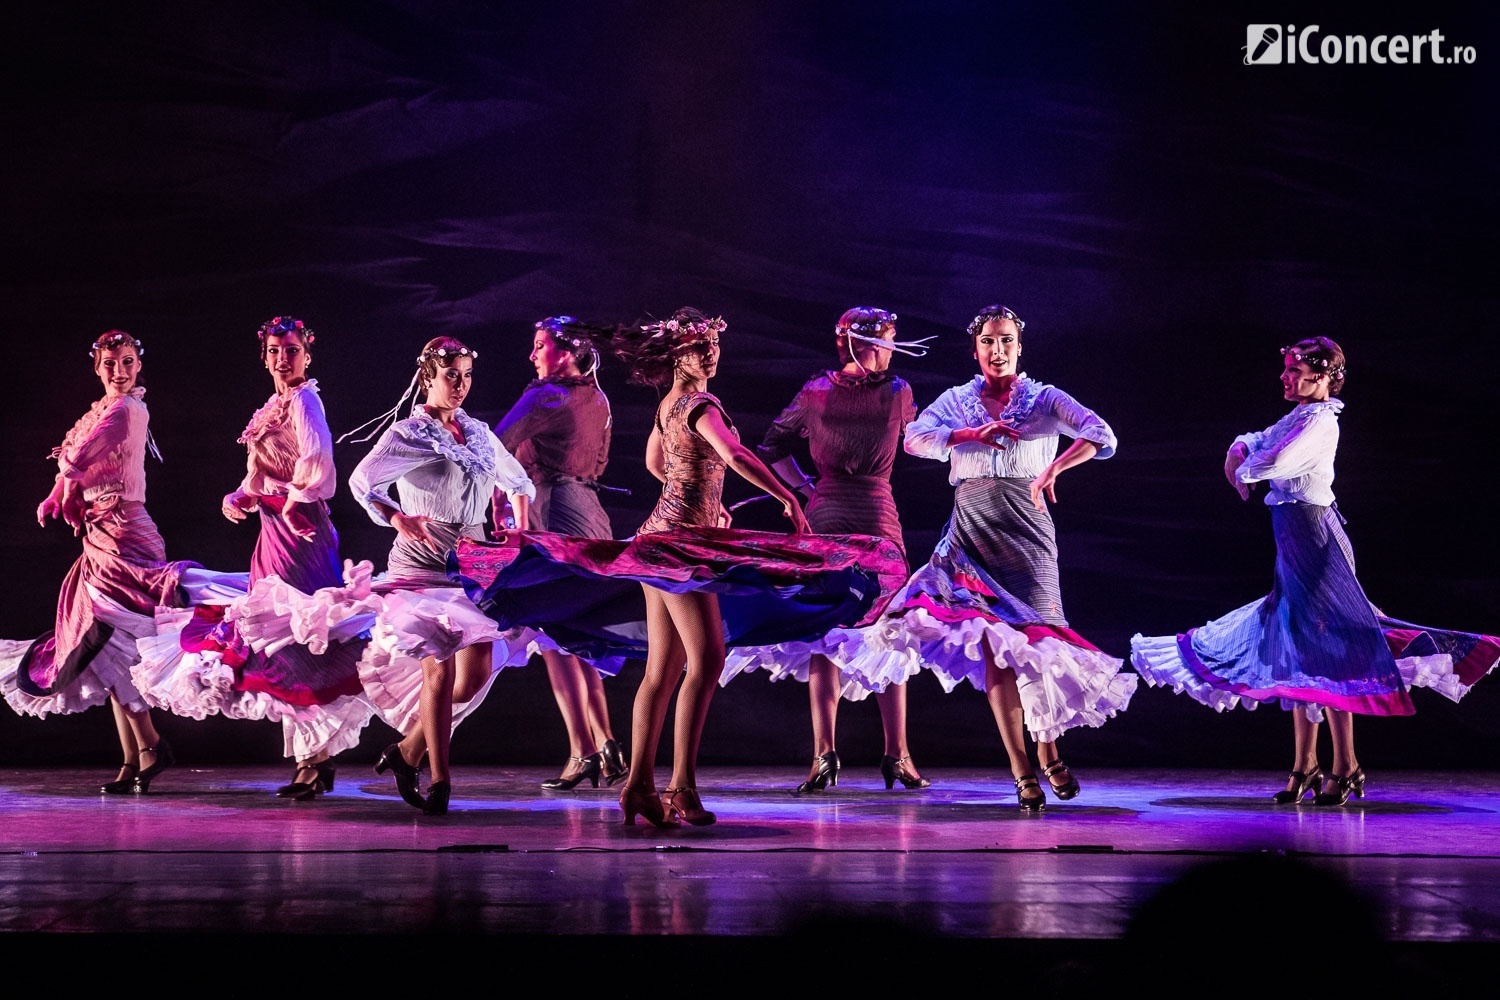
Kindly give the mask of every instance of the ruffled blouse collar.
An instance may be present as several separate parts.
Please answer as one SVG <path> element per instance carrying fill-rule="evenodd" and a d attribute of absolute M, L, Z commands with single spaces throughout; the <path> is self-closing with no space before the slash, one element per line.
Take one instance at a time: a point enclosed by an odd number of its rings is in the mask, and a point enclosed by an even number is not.
<path fill-rule="evenodd" d="M 1014 426 L 1020 426 L 1029 418 L 1045 385 L 1029 378 L 1023 371 L 1013 381 L 1009 398 L 998 419 Z M 988 422 L 992 419 L 983 404 L 981 393 L 985 384 L 985 376 L 979 373 L 959 393 L 961 406 L 969 426 L 978 426 Z"/>
<path fill-rule="evenodd" d="M 66 433 L 62 442 L 49 453 L 49 458 L 56 459 L 93 431 L 99 424 L 108 410 L 122 399 L 128 397 L 141 402 L 146 391 L 145 387 L 135 386 L 124 396 L 105 395 L 91 405 L 88 411 L 76 421 L 72 428 Z"/>
<path fill-rule="evenodd" d="M 419 405 L 409 424 L 412 432 L 419 441 L 430 445 L 436 454 L 458 465 L 472 478 L 495 480 L 497 473 L 497 458 L 486 425 L 470 417 L 460 408 L 455 410 L 453 418 L 463 433 L 464 443 L 460 444 L 451 432 Z"/>
<path fill-rule="evenodd" d="M 318 392 L 316 379 L 308 379 L 284 393 L 274 393 L 266 403 L 256 411 L 237 440 L 241 444 L 249 444 L 258 440 L 270 431 L 280 426 L 284 419 L 292 399 L 300 392 L 309 391 L 316 395 Z"/>

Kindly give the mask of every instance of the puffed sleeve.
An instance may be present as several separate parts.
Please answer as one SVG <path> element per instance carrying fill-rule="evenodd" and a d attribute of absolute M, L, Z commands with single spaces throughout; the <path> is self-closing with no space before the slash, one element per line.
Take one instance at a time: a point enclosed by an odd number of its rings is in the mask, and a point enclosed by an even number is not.
<path fill-rule="evenodd" d="M 322 402 L 316 391 L 308 388 L 293 393 L 289 402 L 287 418 L 295 435 L 297 456 L 291 481 L 287 485 L 287 498 L 298 503 L 330 499 L 336 490 L 336 470 L 333 457 L 333 442 Z"/>
<path fill-rule="evenodd" d="M 1292 479 L 1312 473 L 1324 462 L 1331 460 L 1337 448 L 1339 431 L 1336 413 L 1328 410 L 1320 410 L 1291 428 L 1289 432 L 1274 441 L 1262 440 L 1260 448 L 1252 451 L 1235 473 L 1241 482 Z"/>
<path fill-rule="evenodd" d="M 500 439 L 486 428 L 491 437 L 491 444 L 495 452 L 496 485 L 511 496 L 523 495 L 534 501 L 536 497 L 535 486 L 518 460 L 513 456 Z"/>
<path fill-rule="evenodd" d="M 1098 414 L 1083 405 L 1064 391 L 1049 385 L 1042 393 L 1037 405 L 1051 415 L 1059 430 L 1067 436 L 1092 442 L 1099 448 L 1094 458 L 1106 459 L 1114 455 L 1117 445 L 1117 439 L 1112 429 Z"/>
<path fill-rule="evenodd" d="M 406 513 L 391 491 L 397 481 L 419 467 L 438 459 L 430 444 L 414 440 L 406 431 L 405 422 L 399 422 L 382 433 L 369 453 L 359 463 L 349 478 L 349 487 L 355 498 L 366 510 L 376 523 L 390 525 L 387 509 L 399 513 Z"/>
<path fill-rule="evenodd" d="M 148 419 L 145 405 L 134 398 L 126 396 L 118 399 L 107 408 L 93 428 L 81 439 L 59 454 L 58 461 L 60 476 L 76 480 L 83 479 L 91 468 L 108 461 L 113 454 L 116 462 L 135 432 L 144 439 Z"/>
<path fill-rule="evenodd" d="M 958 402 L 956 389 L 949 389 L 917 416 L 906 428 L 904 445 L 905 451 L 915 456 L 947 462 L 952 452 L 949 442 L 952 431 L 965 425 L 962 412 Z"/>
<path fill-rule="evenodd" d="M 799 439 L 807 437 L 806 417 L 808 401 L 809 386 L 804 385 L 793 400 L 772 423 L 757 451 L 760 458 L 767 463 L 774 463 L 791 455 Z"/>

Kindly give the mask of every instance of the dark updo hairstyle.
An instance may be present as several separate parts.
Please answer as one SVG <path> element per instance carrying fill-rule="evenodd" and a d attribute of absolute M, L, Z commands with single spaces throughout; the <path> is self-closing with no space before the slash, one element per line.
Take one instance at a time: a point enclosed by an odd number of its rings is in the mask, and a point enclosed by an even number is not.
<path fill-rule="evenodd" d="M 300 338 L 304 348 L 310 347 L 316 339 L 316 334 L 299 319 L 286 315 L 274 317 L 262 324 L 257 330 L 260 358 L 265 361 L 265 341 L 267 336 L 272 335 L 284 336 L 295 334 Z"/>
<path fill-rule="evenodd" d="M 846 365 L 855 360 L 849 344 L 848 331 L 853 329 L 868 336 L 873 336 L 881 329 L 887 326 L 894 326 L 897 320 L 897 315 L 881 308 L 865 306 L 858 306 L 846 310 L 840 317 L 836 326 L 836 346 L 840 362 Z"/>
<path fill-rule="evenodd" d="M 967 326 L 969 337 L 976 339 L 982 332 L 984 327 L 989 321 L 997 319 L 1008 319 L 1015 324 L 1017 331 L 1017 339 L 1019 343 L 1026 324 L 1015 312 L 1008 307 L 1000 304 L 993 304 L 980 309 Z"/>
<path fill-rule="evenodd" d="M 675 311 L 669 319 L 619 328 L 613 350 L 631 369 L 629 382 L 661 388 L 670 384 L 674 376 L 677 357 L 725 329 L 726 323 L 719 317 L 710 319 L 697 308 L 683 307 Z"/>
<path fill-rule="evenodd" d="M 1341 347 L 1331 339 L 1322 335 L 1303 339 L 1281 350 L 1282 355 L 1292 357 L 1295 361 L 1306 364 L 1314 371 L 1328 376 L 1330 397 L 1339 395 L 1344 385 L 1346 370 L 1346 359 Z"/>
<path fill-rule="evenodd" d="M 547 332 L 552 342 L 572 356 L 581 374 L 587 375 L 596 371 L 599 366 L 602 352 L 609 349 L 616 339 L 620 328 L 587 323 L 573 316 L 563 315 L 547 317 L 534 323 L 534 330 Z"/>
<path fill-rule="evenodd" d="M 424 392 L 428 390 L 438 375 L 440 369 L 451 367 L 459 357 L 466 356 L 477 360 L 477 351 L 471 349 L 455 338 L 440 335 L 427 342 L 417 360 L 419 369 L 418 374 L 420 385 Z"/>

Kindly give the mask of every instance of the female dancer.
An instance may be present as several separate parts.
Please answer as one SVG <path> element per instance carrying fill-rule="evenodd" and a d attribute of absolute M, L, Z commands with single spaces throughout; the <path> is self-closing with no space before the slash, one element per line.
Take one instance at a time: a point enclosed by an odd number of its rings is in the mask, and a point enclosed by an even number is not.
<path fill-rule="evenodd" d="M 361 661 L 360 674 L 368 696 L 405 738 L 386 748 L 375 768 L 379 774 L 392 769 L 403 799 L 429 815 L 446 814 L 451 794 L 449 755 L 452 729 L 477 703 L 493 677 L 493 625 L 447 580 L 447 556 L 460 537 L 483 538 L 486 514 L 509 496 L 518 529 L 526 530 L 533 487 L 522 468 L 486 425 L 469 417 L 460 406 L 472 388 L 475 352 L 454 338 L 437 336 L 422 348 L 414 381 L 426 395 L 424 404 L 386 430 L 350 477 L 350 489 L 378 523 L 391 525 L 398 532 L 380 589 L 385 595 L 370 648 L 386 651 Z M 422 648 L 417 716 L 411 714 L 412 658 L 391 656 L 381 632 L 396 627 L 428 637 Z M 418 767 L 425 752 L 430 761 L 431 783 L 425 799 L 418 789 Z M 518 654 L 522 663 L 527 653 L 522 642 Z M 412 643 L 397 643 L 409 655 Z"/>
<path fill-rule="evenodd" d="M 1351 795 L 1363 797 L 1366 780 L 1354 747 L 1353 715 L 1408 715 L 1414 711 L 1407 687 L 1428 685 L 1456 702 L 1500 660 L 1500 637 L 1436 630 L 1390 619 L 1370 604 L 1356 578 L 1353 554 L 1331 491 L 1342 401 L 1336 399 L 1346 380 L 1345 354 L 1333 340 L 1319 335 L 1282 349 L 1281 389 L 1292 410 L 1269 428 L 1237 437 L 1227 455 L 1223 473 L 1243 501 L 1264 481 L 1277 551 L 1271 594 L 1183 635 L 1132 638 L 1132 663 L 1149 684 L 1168 686 L 1220 711 L 1240 705 L 1277 704 L 1293 713 L 1294 762 L 1286 787 L 1272 797 L 1279 804 L 1300 803 L 1310 791 L 1316 805 L 1345 805 Z M 1331 733 L 1333 774 L 1329 791 L 1318 758 L 1319 727 L 1326 712 Z"/>
<path fill-rule="evenodd" d="M 148 432 L 149 417 L 139 382 L 141 343 L 124 331 L 108 330 L 90 347 L 94 372 L 103 384 L 104 395 L 78 420 L 51 454 L 59 470 L 52 490 L 36 510 L 39 525 L 60 517 L 82 538 L 83 552 L 62 582 L 54 630 L 34 641 L 0 640 L 0 689 L 16 712 L 44 718 L 49 713 L 72 714 L 109 701 L 125 759 L 116 778 L 99 786 L 103 794 L 148 793 L 153 778 L 175 762 L 171 747 L 155 728 L 148 706 L 132 682 L 129 667 L 138 658 L 134 639 L 154 632 L 153 608 L 178 603 L 177 590 L 182 571 L 192 563 L 166 562 L 163 539 L 145 508 L 145 453 L 155 449 Z"/>
<path fill-rule="evenodd" d="M 890 486 L 891 471 L 903 431 L 916 414 L 910 385 L 888 371 L 893 350 L 921 357 L 926 347 L 896 342 L 896 315 L 881 308 L 855 307 L 842 314 L 835 329 L 835 343 L 843 367 L 811 379 L 775 421 L 757 452 L 784 481 L 808 497 L 807 517 L 813 531 L 821 534 L 861 532 L 883 536 L 904 551 L 902 532 Z M 789 643 L 774 647 L 732 649 L 727 655 L 726 681 L 739 671 L 765 667 L 775 680 L 790 676 L 808 682 L 814 742 L 813 769 L 796 793 L 818 791 L 836 783 L 841 764 L 834 741 L 839 697 L 861 700 L 873 689 L 880 709 L 885 742 L 880 771 L 888 790 L 899 780 L 907 789 L 931 786 L 912 763 L 906 736 L 906 679 L 921 666 L 913 657 L 870 648 L 862 628 L 838 629 L 811 643 Z M 818 479 L 805 475 L 792 453 L 801 438 L 806 438 Z"/>
<path fill-rule="evenodd" d="M 354 745 L 373 711 L 361 692 L 356 666 L 363 644 L 344 640 L 317 650 L 295 644 L 272 647 L 246 643 L 237 625 L 274 612 L 292 590 L 300 597 L 342 582 L 337 537 L 326 506 L 336 487 L 331 436 L 315 381 L 307 377 L 315 335 L 299 318 L 275 317 L 257 329 L 261 360 L 275 384 L 271 397 L 253 416 L 238 440 L 248 449 L 247 474 L 238 489 L 225 496 L 220 510 L 230 522 L 243 522 L 252 511 L 260 514 L 260 531 L 251 560 L 248 594 L 223 609 L 224 621 L 215 623 L 203 615 L 179 617 L 175 633 L 163 628 L 155 641 L 141 643 L 142 660 L 135 668 L 136 679 L 156 705 L 197 719 L 216 711 L 235 718 L 282 720 L 287 755 L 297 760 L 292 782 L 278 789 L 277 795 L 303 801 L 332 790 L 335 773 L 330 756 Z"/>
<path fill-rule="evenodd" d="M 600 344 L 608 345 L 614 330 L 590 326 L 571 316 L 555 316 L 536 322 L 530 359 L 538 375 L 494 430 L 502 443 L 517 457 L 536 486 L 537 494 L 529 516 L 533 528 L 579 537 L 611 538 L 611 524 L 597 497 L 598 481 L 607 464 L 612 420 L 608 401 L 597 382 Z M 544 788 L 569 790 L 586 779 L 596 788 L 601 777 L 612 786 L 629 772 L 625 754 L 613 733 L 600 669 L 563 649 L 542 648 L 541 655 L 569 737 L 570 757 L 560 776 L 542 782 Z"/>
<path fill-rule="evenodd" d="M 965 679 L 985 692 L 1005 747 L 1022 809 L 1038 813 L 1046 803 L 1024 741 L 1027 729 L 1036 742 L 1038 762 L 1054 794 L 1063 801 L 1077 796 L 1080 786 L 1056 751 L 1056 739 L 1077 725 L 1097 726 L 1128 705 L 1138 679 L 1120 673 L 1122 661 L 1104 654 L 1068 627 L 1061 604 L 1054 527 L 1045 501 L 1055 502 L 1055 482 L 1062 472 L 1095 457 L 1106 458 L 1115 452 L 1116 436 L 1102 419 L 1060 389 L 1032 380 L 1017 369 L 1024 323 L 1009 307 L 993 305 L 980 310 L 968 326 L 980 372 L 971 382 L 946 391 L 907 428 L 905 447 L 910 454 L 951 462 L 950 481 L 957 486 L 952 517 L 928 565 L 917 571 L 887 609 L 884 637 L 892 646 L 916 651 L 950 691 Z M 1060 454 L 1056 451 L 1061 433 L 1076 439 Z"/>

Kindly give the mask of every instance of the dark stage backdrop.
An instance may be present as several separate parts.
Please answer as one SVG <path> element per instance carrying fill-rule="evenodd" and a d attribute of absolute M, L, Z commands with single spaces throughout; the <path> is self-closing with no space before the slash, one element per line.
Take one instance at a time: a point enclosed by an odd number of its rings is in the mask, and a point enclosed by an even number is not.
<path fill-rule="evenodd" d="M 1230 438 L 1281 416 L 1278 348 L 1308 334 L 1335 336 L 1351 357 L 1336 487 L 1369 597 L 1397 618 L 1500 633 L 1495 515 L 1496 119 L 1500 34 L 1485 5 L 1177 4 L 862 3 L 327 3 L 39 5 L 7 22 L 4 43 L 4 334 L 11 374 L 4 405 L 1 635 L 25 638 L 49 626 L 57 587 L 78 547 L 63 527 L 37 528 L 32 511 L 49 487 L 48 451 L 99 392 L 84 355 L 92 337 L 113 326 L 139 335 L 161 465 L 151 464 L 149 504 L 174 556 L 227 570 L 246 567 L 254 529 L 224 522 L 217 507 L 244 469 L 238 431 L 270 391 L 253 332 L 268 316 L 292 312 L 318 330 L 314 369 L 336 434 L 393 404 L 425 339 L 451 333 L 481 349 L 472 412 L 496 419 L 527 383 L 530 322 L 552 312 L 626 321 L 692 304 L 729 321 L 715 384 L 746 439 L 756 441 L 803 381 L 833 360 L 832 323 L 855 303 L 895 309 L 905 336 L 940 335 L 928 358 L 895 360 L 923 406 L 973 372 L 964 326 L 979 305 L 1002 300 L 1026 318 L 1025 368 L 1099 410 L 1120 434 L 1119 456 L 1065 474 L 1056 507 L 1066 608 L 1076 628 L 1119 656 L 1134 632 L 1175 632 L 1254 599 L 1269 588 L 1272 548 L 1264 507 L 1241 503 L 1220 477 Z M 1291 724 L 1278 710 L 1220 716 L 1184 699 L 1143 687 L 1128 714 L 1064 742 L 1075 765 L 1284 766 Z M 1369 767 L 1500 766 L 1500 679 L 1489 679 L 1460 706 L 1420 692 L 1416 718 L 1361 722 L 1361 756 Z M 750 675 L 718 694 L 702 751 L 707 762 L 795 764 L 810 756 L 805 688 Z M 541 763 L 565 756 L 563 729 L 540 666 L 506 673 L 454 745 L 457 761 Z M 1430 34 L 1475 49 L 1473 64 L 1244 65 L 1248 24 L 1319 25 L 1322 35 Z M 911 684 L 911 746 L 924 765 L 1004 762 L 983 698 L 966 688 L 949 697 L 925 674 Z M 634 491 L 610 509 L 618 535 L 634 531 L 656 494 L 640 460 L 654 395 L 604 370 L 617 421 L 609 482 Z M 103 711 L 43 722 L 0 712 L 6 762 L 101 760 L 116 752 Z M 281 745 L 274 725 L 166 719 L 164 725 L 186 762 L 274 761 Z M 914 559 L 928 555 L 950 508 L 945 466 L 902 456 L 893 480 Z M 347 557 L 383 563 L 391 538 L 341 492 L 332 505 Z M 848 764 L 873 766 L 881 748 L 876 707 L 845 706 L 839 743 Z M 639 663 L 608 685 L 617 727 L 626 731 Z M 775 528 L 774 510 L 750 507 L 741 526 Z M 336 459 L 346 477 L 362 449 L 344 444 Z M 361 753 L 391 737 L 373 723 Z"/>

